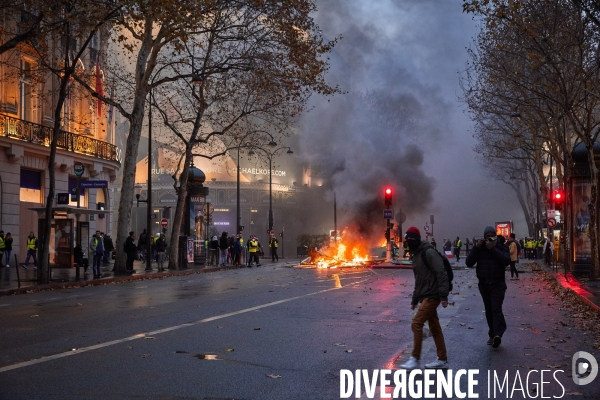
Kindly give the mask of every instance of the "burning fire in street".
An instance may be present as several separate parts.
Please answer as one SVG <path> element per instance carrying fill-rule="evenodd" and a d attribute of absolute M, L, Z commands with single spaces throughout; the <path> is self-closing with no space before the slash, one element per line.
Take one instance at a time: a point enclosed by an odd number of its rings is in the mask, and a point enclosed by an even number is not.
<path fill-rule="evenodd" d="M 345 230 L 342 234 L 340 240 L 336 241 L 332 241 L 327 245 L 319 249 L 308 249 L 309 257 L 302 262 L 303 265 L 314 265 L 318 268 L 360 267 L 366 267 L 374 261 L 369 257 L 368 244 L 362 237 L 354 237 Z"/>

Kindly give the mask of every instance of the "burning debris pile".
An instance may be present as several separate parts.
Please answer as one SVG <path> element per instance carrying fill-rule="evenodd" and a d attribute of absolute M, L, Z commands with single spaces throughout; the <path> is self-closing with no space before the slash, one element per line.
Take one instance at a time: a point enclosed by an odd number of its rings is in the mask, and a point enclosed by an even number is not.
<path fill-rule="evenodd" d="M 367 267 L 378 261 L 372 260 L 369 254 L 367 241 L 362 238 L 347 232 L 347 228 L 337 240 L 331 240 L 329 244 L 319 249 L 308 249 L 308 255 L 310 256 L 302 261 L 300 265 L 317 268 L 363 267 Z"/>

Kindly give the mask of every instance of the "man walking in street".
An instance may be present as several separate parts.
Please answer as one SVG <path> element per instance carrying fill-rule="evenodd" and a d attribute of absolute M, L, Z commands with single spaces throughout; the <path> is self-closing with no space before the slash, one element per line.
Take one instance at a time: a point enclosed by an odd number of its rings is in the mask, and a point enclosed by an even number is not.
<path fill-rule="evenodd" d="M 457 262 L 460 260 L 460 255 L 462 244 L 462 242 L 458 236 L 457 237 L 453 244 L 454 254 L 455 257 Z"/>
<path fill-rule="evenodd" d="M 34 234 L 33 232 L 30 232 L 28 237 L 27 240 L 27 252 L 25 262 L 22 266 L 23 268 L 27 269 L 30 257 L 33 257 L 34 267 L 36 270 L 38 265 L 37 260 L 37 239 Z"/>
<path fill-rule="evenodd" d="M 476 265 L 476 274 L 479 281 L 478 286 L 484 305 L 486 318 L 488 326 L 488 339 L 487 344 L 495 348 L 499 347 L 501 343 L 503 335 L 507 328 L 505 318 L 503 314 L 502 307 L 507 287 L 505 280 L 505 268 L 510 262 L 510 255 L 505 249 L 504 244 L 499 243 L 495 228 L 491 226 L 487 226 L 484 231 L 484 239 L 479 239 L 466 260 L 466 266 L 470 268 Z"/>
<path fill-rule="evenodd" d="M 412 298 L 411 307 L 413 311 L 418 305 L 418 310 L 413 318 L 411 327 L 413 332 L 414 341 L 412 354 L 408 361 L 400 367 L 410 370 L 419 368 L 423 337 L 423 326 L 427 321 L 437 350 L 437 360 L 424 366 L 426 368 L 445 369 L 449 367 L 445 343 L 436 308 L 441 304 L 444 309 L 448 304 L 449 282 L 442 258 L 429 242 L 422 242 L 419 229 L 413 226 L 407 229 L 405 236 L 412 257 L 413 271 L 415 278 L 415 286 Z"/>
<path fill-rule="evenodd" d="M 273 235 L 272 235 L 269 243 L 270 253 L 271 251 L 272 262 L 278 261 L 278 256 L 277 252 L 278 246 L 278 242 L 277 238 Z"/>

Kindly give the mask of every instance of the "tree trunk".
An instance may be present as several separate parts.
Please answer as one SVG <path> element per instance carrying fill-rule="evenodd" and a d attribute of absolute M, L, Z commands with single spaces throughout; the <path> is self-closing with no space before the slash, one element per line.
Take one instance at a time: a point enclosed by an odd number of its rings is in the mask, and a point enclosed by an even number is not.
<path fill-rule="evenodd" d="M 131 228 L 131 210 L 133 205 L 135 180 L 136 166 L 140 140 L 145 111 L 146 98 L 150 89 L 149 84 L 150 77 L 156 65 L 156 55 L 152 55 L 153 45 L 152 27 L 153 23 L 152 17 L 147 17 L 143 41 L 137 56 L 135 77 L 136 81 L 135 94 L 132 111 L 128 118 L 130 123 L 129 131 L 123 165 L 123 174 L 120 199 L 118 211 L 117 238 L 117 249 L 122 250 L 125 241 Z M 119 274 L 126 273 L 126 255 L 124 251 L 117 251 L 115 263 L 115 271 Z M 151 203 L 146 206 L 152 207 Z"/>
<path fill-rule="evenodd" d="M 63 105 L 66 98 L 67 89 L 67 85 L 74 70 L 73 68 L 68 68 L 60 79 L 60 86 L 58 100 L 54 112 L 54 124 L 52 134 L 52 139 L 50 145 L 50 153 L 48 162 L 49 184 L 45 207 L 45 218 L 41 234 L 39 240 L 41 244 L 39 252 L 40 256 L 38 274 L 38 282 L 46 284 L 49 280 L 49 248 L 51 228 L 51 223 L 53 215 L 52 211 L 55 189 L 55 162 L 57 149 L 57 145 L 60 132 L 60 128 L 62 120 L 61 115 Z"/>
<path fill-rule="evenodd" d="M 118 211 L 118 221 L 117 228 L 116 247 L 119 251 L 116 252 L 115 269 L 116 273 L 125 273 L 126 269 L 126 253 L 122 249 L 131 228 L 131 213 L 134 200 L 134 191 L 137 156 L 144 116 L 146 91 L 137 91 L 132 115 L 126 149 L 126 154 L 124 158 L 123 171 L 122 186 Z M 134 233 L 139 236 L 139 231 Z M 146 206 L 151 207 L 151 205 Z"/>
<path fill-rule="evenodd" d="M 183 221 L 185 214 L 187 191 L 187 185 L 189 173 L 189 168 L 186 167 L 191 164 L 191 146 L 186 146 L 190 148 L 186 150 L 186 155 L 181 173 L 179 179 L 180 183 L 174 219 L 170 248 L 169 269 L 174 270 L 179 268 L 179 244 L 179 238 Z"/>

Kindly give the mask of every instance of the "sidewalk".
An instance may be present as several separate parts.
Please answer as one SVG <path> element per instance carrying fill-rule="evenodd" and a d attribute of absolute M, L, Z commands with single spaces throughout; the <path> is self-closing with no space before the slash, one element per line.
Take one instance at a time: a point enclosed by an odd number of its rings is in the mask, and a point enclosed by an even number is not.
<path fill-rule="evenodd" d="M 552 274 L 559 284 L 564 288 L 572 291 L 582 299 L 582 301 L 600 313 L 600 280 L 593 281 L 591 280 L 581 280 L 574 276 L 569 272 L 565 273 L 564 268 L 561 266 L 554 268 L 543 264 L 542 260 L 535 260 L 542 270 Z"/>
<path fill-rule="evenodd" d="M 246 266 L 227 266 L 226 267 L 197 265 L 189 262 L 187 269 L 169 270 L 162 272 L 157 271 L 158 267 L 156 263 L 152 263 L 152 271 L 145 271 L 146 265 L 136 260 L 134 264 L 135 273 L 122 275 L 113 273 L 113 262 L 101 266 L 101 278 L 93 279 L 92 266 L 88 267 L 87 272 L 80 268 L 80 276 L 77 280 L 76 268 L 52 268 L 50 284 L 37 284 L 37 271 L 32 264 L 26 269 L 21 266 L 16 269 L 13 265 L 9 268 L 0 268 L 0 296 L 29 293 L 45 290 L 54 290 L 64 288 L 80 287 L 106 284 L 116 282 L 123 282 L 147 279 L 158 279 L 171 276 L 179 276 L 242 268 Z M 272 264 L 264 258 L 262 266 Z M 287 259 L 294 261 L 296 259 Z"/>

